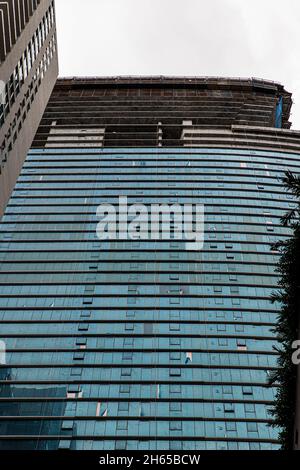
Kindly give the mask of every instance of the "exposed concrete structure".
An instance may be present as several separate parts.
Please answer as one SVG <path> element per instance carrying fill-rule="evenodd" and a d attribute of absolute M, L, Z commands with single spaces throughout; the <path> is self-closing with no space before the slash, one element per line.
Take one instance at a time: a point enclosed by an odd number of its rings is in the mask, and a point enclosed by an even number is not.
<path fill-rule="evenodd" d="M 58 75 L 58 62 L 57 57 L 54 0 L 9 0 L 4 2 L 0 1 L 0 80 L 1 86 L 0 119 L 0 216 L 2 215 L 15 184 L 49 98 Z"/>
<path fill-rule="evenodd" d="M 55 119 L 55 132 L 58 137 L 56 142 L 61 144 L 64 132 L 66 137 L 66 142 L 71 148 L 70 135 L 80 135 L 83 129 L 92 131 L 96 141 L 103 138 L 103 129 L 105 129 L 104 147 L 151 147 L 155 146 L 174 147 L 194 144 L 188 131 L 201 132 L 202 137 L 207 136 L 206 146 L 210 135 L 205 130 L 229 130 L 234 126 L 257 126 L 261 128 L 281 127 L 285 129 L 290 129 L 289 115 L 292 102 L 291 95 L 279 83 L 256 79 L 242 79 L 171 77 L 105 77 L 103 78 L 67 78 L 58 80 L 35 138 L 33 147 L 44 147 L 48 141 L 51 133 L 51 145 L 55 144 L 55 136 L 53 132 L 53 123 Z M 212 141 L 216 144 L 215 135 Z"/>

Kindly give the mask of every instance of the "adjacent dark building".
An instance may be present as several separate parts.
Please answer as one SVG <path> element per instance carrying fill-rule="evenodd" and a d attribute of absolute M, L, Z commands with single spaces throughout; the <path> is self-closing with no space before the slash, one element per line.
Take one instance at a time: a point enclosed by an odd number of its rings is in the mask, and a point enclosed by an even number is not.
<path fill-rule="evenodd" d="M 0 215 L 1 217 L 15 184 L 33 139 L 58 75 L 58 69 L 54 4 L 54 0 L 6 0 L 0 2 L 0 161 Z"/>
<path fill-rule="evenodd" d="M 215 78 L 115 77 L 116 78 L 58 79 L 0 226 L 1 287 L 0 306 L 1 338 L 7 344 L 7 371 L 0 379 L 0 447 L 36 449 L 59 448 L 106 450 L 114 449 L 231 450 L 279 449 L 278 431 L 269 426 L 276 388 L 268 385 L 270 373 L 277 367 L 276 341 L 273 330 L 279 306 L 270 303 L 270 294 L 276 288 L 278 276 L 275 270 L 279 254 L 270 249 L 272 243 L 287 236 L 290 230 L 281 226 L 280 217 L 293 203 L 280 182 L 285 170 L 300 172 L 300 133 L 290 130 L 291 95 L 280 84 L 256 79 L 243 80 Z M 187 251 L 184 241 L 176 239 L 147 239 L 99 241 L 96 234 L 98 204 L 117 204 L 119 195 L 127 196 L 128 203 L 157 204 L 199 203 L 205 206 L 205 241 L 202 251 Z"/>

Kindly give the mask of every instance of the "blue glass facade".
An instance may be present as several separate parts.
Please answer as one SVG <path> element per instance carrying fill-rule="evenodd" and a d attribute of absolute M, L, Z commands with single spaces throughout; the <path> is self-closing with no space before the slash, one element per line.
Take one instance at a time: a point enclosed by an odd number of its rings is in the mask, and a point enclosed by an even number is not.
<path fill-rule="evenodd" d="M 276 366 L 274 328 L 277 307 L 268 300 L 277 283 L 275 270 L 278 254 L 271 251 L 270 244 L 287 235 L 287 230 L 280 225 L 280 218 L 292 203 L 279 182 L 285 170 L 299 171 L 299 156 L 291 153 L 228 148 L 68 149 L 33 149 L 28 156 L 1 225 L 0 254 L 1 258 L 0 337 L 7 345 L 7 366 L 0 369 L 0 448 L 29 449 L 55 449 L 60 448 L 106 450 L 111 449 L 241 450 L 278 449 L 277 430 L 269 426 L 271 408 L 276 389 L 267 386 L 269 374 Z M 182 240 L 147 241 L 143 240 L 99 241 L 96 236 L 96 207 L 102 203 L 117 204 L 119 195 L 128 196 L 128 203 L 200 203 L 205 205 L 205 243 L 202 251 L 187 251 Z"/>

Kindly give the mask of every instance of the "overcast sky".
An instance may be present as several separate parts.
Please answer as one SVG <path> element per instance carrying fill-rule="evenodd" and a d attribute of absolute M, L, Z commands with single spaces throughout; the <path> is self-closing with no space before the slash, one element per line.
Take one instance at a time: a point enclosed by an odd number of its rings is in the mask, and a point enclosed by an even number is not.
<path fill-rule="evenodd" d="M 294 103 L 292 114 L 293 128 L 300 130 L 300 0 L 216 0 L 56 0 L 56 4 L 60 66 L 60 76 L 154 75 L 168 75 L 256 77 L 278 81 L 285 85 L 286 89 L 293 93 Z"/>

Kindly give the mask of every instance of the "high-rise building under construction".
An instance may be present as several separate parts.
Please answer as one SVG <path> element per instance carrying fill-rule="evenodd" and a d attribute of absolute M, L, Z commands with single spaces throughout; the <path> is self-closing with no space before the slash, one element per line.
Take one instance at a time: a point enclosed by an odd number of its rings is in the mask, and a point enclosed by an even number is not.
<path fill-rule="evenodd" d="M 256 79 L 139 77 L 58 79 L 0 226 L 1 287 L 0 306 L 1 338 L 6 344 L 6 365 L 0 368 L 0 449 L 92 449 L 249 450 L 278 448 L 278 430 L 270 426 L 272 419 L 270 412 L 276 391 L 275 386 L 269 386 L 269 376 L 277 366 L 276 342 L 273 330 L 279 306 L 270 302 L 271 292 L 276 288 L 278 275 L 275 271 L 278 255 L 270 246 L 288 234 L 288 229 L 281 226 L 280 218 L 292 203 L 282 186 L 281 178 L 286 170 L 300 171 L 300 134 L 290 130 L 291 95 L 280 84 Z M 120 195 L 130 204 L 200 204 L 204 206 L 204 246 L 198 251 L 187 251 L 185 241 L 170 235 L 169 239 L 152 239 L 142 234 L 134 239 L 99 240 L 97 233 L 97 207 L 101 204 L 117 205 Z"/>
<path fill-rule="evenodd" d="M 57 78 L 58 70 L 54 0 L 6 0 L 0 2 L 0 217 L 2 216 L 6 205 L 12 192 L 50 96 Z"/>

